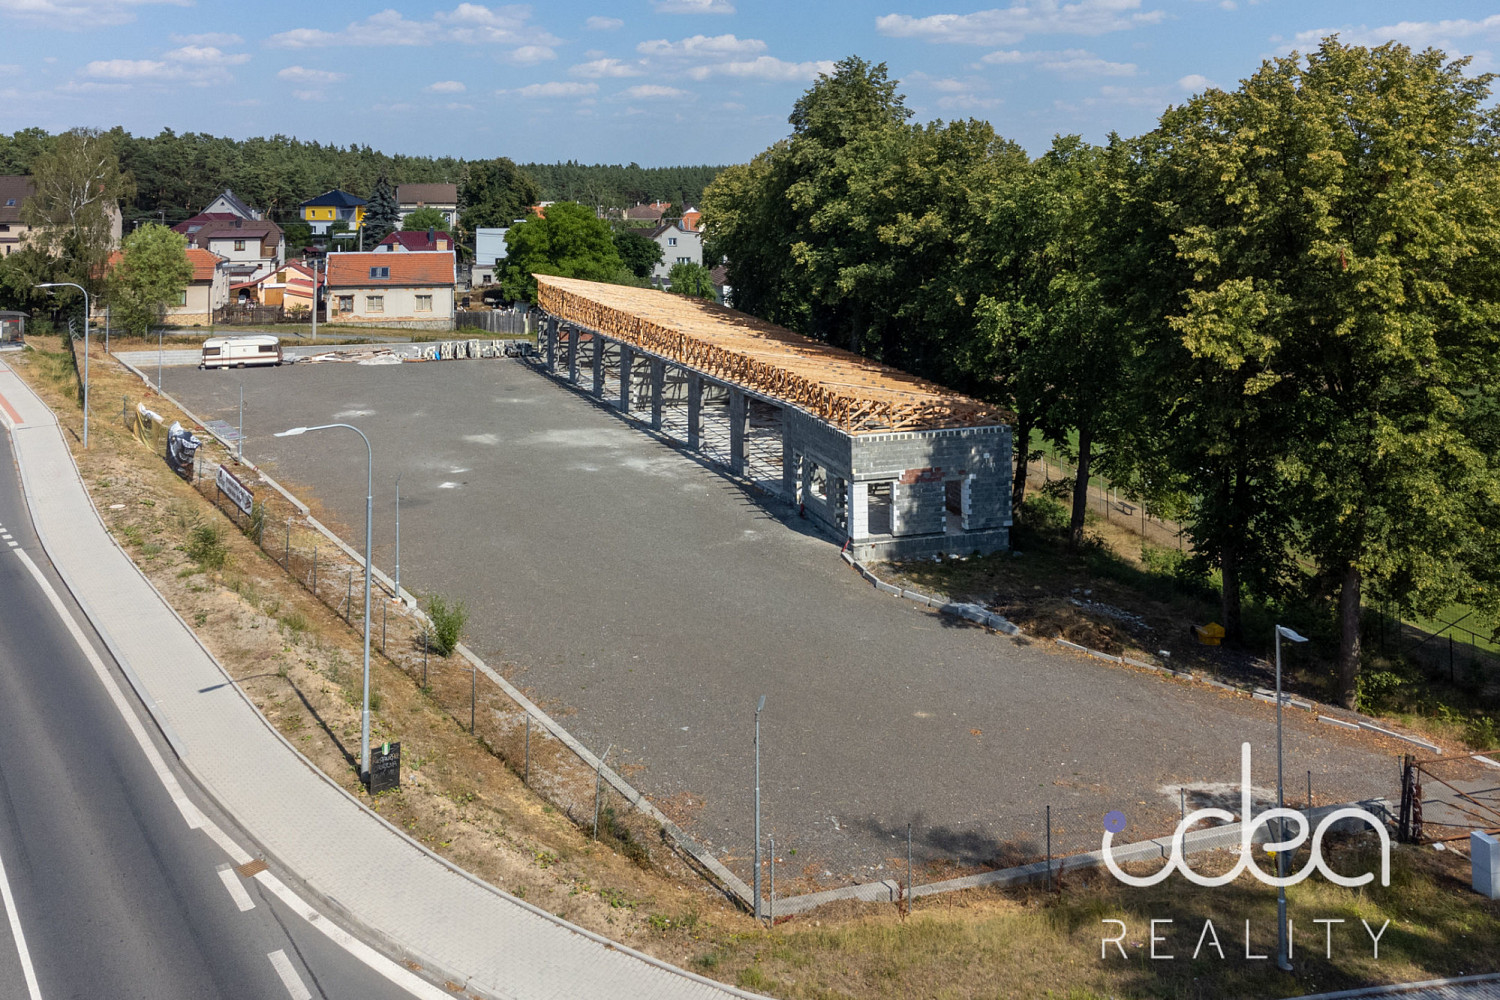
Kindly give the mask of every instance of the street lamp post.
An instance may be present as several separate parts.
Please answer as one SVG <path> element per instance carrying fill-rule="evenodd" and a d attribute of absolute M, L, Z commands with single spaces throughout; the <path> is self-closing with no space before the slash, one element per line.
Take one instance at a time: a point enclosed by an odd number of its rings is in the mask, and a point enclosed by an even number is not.
<path fill-rule="evenodd" d="M 1282 725 L 1282 683 L 1281 640 L 1285 637 L 1288 641 L 1300 643 L 1308 642 L 1307 638 L 1288 628 L 1277 624 L 1275 631 L 1276 681 L 1277 771 L 1277 809 L 1284 809 Z M 1284 884 L 1278 887 L 1278 967 L 1284 971 L 1292 971 L 1289 953 L 1287 930 L 1287 904 Z M 1278 878 L 1285 880 L 1287 873 L 1286 850 L 1277 850 Z M 1285 842 L 1285 819 L 1281 817 L 1278 821 L 1278 840 Z"/>
<path fill-rule="evenodd" d="M 85 303 L 84 325 L 85 329 L 85 349 L 83 379 L 83 427 L 82 442 L 84 449 L 88 448 L 89 384 L 89 331 L 90 301 L 88 292 L 83 286 L 70 282 L 50 282 L 34 285 L 39 288 L 75 287 L 84 295 Z"/>
<path fill-rule="evenodd" d="M 754 875 L 753 880 L 754 914 L 757 924 L 761 918 L 761 798 L 760 775 L 760 715 L 766 699 L 763 694 L 759 698 L 755 713 L 754 755 L 755 759 L 754 818 Z"/>
<path fill-rule="evenodd" d="M 363 687 L 361 734 L 361 781 L 368 781 L 370 769 L 370 664 L 371 548 L 373 503 L 373 454 L 367 436 L 356 427 L 342 422 L 324 425 L 296 427 L 275 434 L 276 437 L 298 436 L 310 431 L 337 428 L 344 428 L 354 431 L 363 439 L 367 450 L 367 488 L 364 563 Z"/>
<path fill-rule="evenodd" d="M 399 484 L 404 471 L 397 476 L 395 484 L 395 548 L 394 595 L 400 601 L 400 507 Z"/>

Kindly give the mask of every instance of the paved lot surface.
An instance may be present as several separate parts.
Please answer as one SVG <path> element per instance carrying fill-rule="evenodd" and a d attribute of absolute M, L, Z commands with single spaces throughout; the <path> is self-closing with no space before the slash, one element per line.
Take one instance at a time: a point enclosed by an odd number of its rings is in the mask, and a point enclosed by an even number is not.
<path fill-rule="evenodd" d="M 577 709 L 563 721 L 592 748 L 613 744 L 637 784 L 659 801 L 693 802 L 688 826 L 745 875 L 752 836 L 752 720 L 756 695 L 768 695 L 762 721 L 765 830 L 809 869 L 876 878 L 913 822 L 916 858 L 984 862 L 1005 839 L 1039 851 L 1049 803 L 1061 848 L 1097 848 L 1104 811 L 1122 808 L 1139 836 L 1176 822 L 1181 784 L 1238 781 L 1239 742 L 1253 742 L 1256 786 L 1274 788 L 1274 716 L 1271 706 L 1191 687 L 984 633 L 872 591 L 837 558 L 837 548 L 783 505 L 751 494 L 516 360 L 388 366 L 306 365 L 256 371 L 173 371 L 168 388 L 203 419 L 232 419 L 245 385 L 247 455 L 337 512 L 354 540 L 362 527 L 365 455 L 356 436 L 341 430 L 277 440 L 271 432 L 295 425 L 347 420 L 370 434 L 376 460 L 376 564 L 393 566 L 392 483 L 402 480 L 402 581 L 409 589 L 463 598 L 472 610 L 470 645 L 498 669 L 509 663 L 549 709 Z M 1297 802 L 1310 769 L 1319 801 L 1395 794 L 1397 768 L 1391 750 L 1292 713 L 1288 717 L 1286 772 Z"/>

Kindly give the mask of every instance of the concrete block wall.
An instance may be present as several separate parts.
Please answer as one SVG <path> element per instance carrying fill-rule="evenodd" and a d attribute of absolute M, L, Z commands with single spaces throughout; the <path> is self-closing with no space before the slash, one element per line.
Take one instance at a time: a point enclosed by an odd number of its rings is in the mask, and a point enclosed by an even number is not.
<path fill-rule="evenodd" d="M 943 481 L 928 480 L 909 483 L 895 483 L 892 488 L 892 519 L 893 535 L 913 535 L 943 533 L 946 529 L 946 493 Z"/>
<path fill-rule="evenodd" d="M 1010 517 L 1011 430 L 1003 426 L 857 436 L 852 439 L 853 477 L 860 481 L 894 480 L 893 498 L 899 523 L 905 522 L 915 509 L 933 502 L 938 512 L 936 523 L 923 515 L 921 528 L 905 523 L 898 528 L 902 534 L 944 530 L 944 483 L 950 480 L 967 480 L 965 530 L 978 531 L 1009 526 Z"/>

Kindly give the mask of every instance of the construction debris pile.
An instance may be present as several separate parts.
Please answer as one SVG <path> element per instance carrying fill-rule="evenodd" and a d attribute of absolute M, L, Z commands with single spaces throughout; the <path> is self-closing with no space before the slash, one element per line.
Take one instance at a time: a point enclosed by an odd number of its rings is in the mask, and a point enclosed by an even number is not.
<path fill-rule="evenodd" d="M 336 350 L 289 360 L 301 363 L 349 363 L 371 366 L 400 364 L 408 362 L 479 359 L 523 356 L 530 350 L 531 344 L 525 341 L 499 340 L 467 340 L 393 346 L 383 346 L 377 349 L 359 348 Z"/>

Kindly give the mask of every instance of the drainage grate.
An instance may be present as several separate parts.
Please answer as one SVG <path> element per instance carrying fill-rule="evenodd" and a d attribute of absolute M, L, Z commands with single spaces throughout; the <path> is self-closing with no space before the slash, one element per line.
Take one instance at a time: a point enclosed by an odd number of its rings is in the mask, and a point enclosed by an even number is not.
<path fill-rule="evenodd" d="M 235 870 L 241 877 L 248 878 L 258 874 L 267 870 L 267 863 L 262 859 L 257 858 L 235 868 Z"/>

